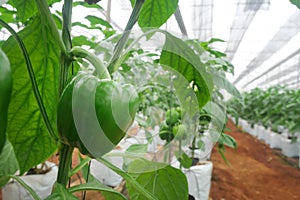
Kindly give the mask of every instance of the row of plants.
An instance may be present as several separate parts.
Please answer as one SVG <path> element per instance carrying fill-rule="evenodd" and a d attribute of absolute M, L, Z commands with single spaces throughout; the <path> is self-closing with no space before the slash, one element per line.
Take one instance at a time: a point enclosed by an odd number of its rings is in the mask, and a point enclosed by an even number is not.
<path fill-rule="evenodd" d="M 256 88 L 248 92 L 243 93 L 244 102 L 240 102 L 239 100 L 233 98 L 226 103 L 230 107 L 229 112 L 234 116 L 238 116 L 246 120 L 253 125 L 255 124 L 262 125 L 266 128 L 271 128 L 275 132 L 281 132 L 285 129 L 287 129 L 289 133 L 293 134 L 300 131 L 300 122 L 299 124 L 300 110 L 299 106 L 300 100 L 300 89 L 290 89 L 284 86 L 276 85 L 278 86 L 273 86 L 266 89 Z"/>
<path fill-rule="evenodd" d="M 84 18 L 89 21 L 89 25 L 72 21 L 72 8 L 79 6 L 89 9 L 102 10 L 96 1 L 48 0 L 27 0 L 17 1 L 1 1 L 1 26 L 12 35 L 8 39 L 1 41 L 0 72 L 0 186 L 4 186 L 12 177 L 28 190 L 34 199 L 41 199 L 18 175 L 23 175 L 58 152 L 60 158 L 58 173 L 52 192 L 46 199 L 57 199 L 61 198 L 76 199 L 73 193 L 78 191 L 93 190 L 101 191 L 107 199 L 127 199 L 124 195 L 109 188 L 88 174 L 88 164 L 91 159 L 97 160 L 124 178 L 130 199 L 188 199 L 188 186 L 186 178 L 181 170 L 170 166 L 171 155 L 175 155 L 181 166 L 189 168 L 192 164 L 194 152 L 188 156 L 182 147 L 188 147 L 192 150 L 201 149 L 201 138 L 204 130 L 208 130 L 219 145 L 219 150 L 224 157 L 224 146 L 237 147 L 234 139 L 224 133 L 227 118 L 221 90 L 225 90 L 240 99 L 239 91 L 226 80 L 225 73 L 233 73 L 233 67 L 226 59 L 226 55 L 211 48 L 211 43 L 223 41 L 216 39 L 205 42 L 178 38 L 166 31 L 158 29 L 178 8 L 178 0 L 167 1 L 141 0 L 131 1 L 133 10 L 123 33 L 116 33 L 111 24 L 97 16 L 88 15 Z M 115 148 L 124 137 L 135 118 L 141 126 L 148 128 L 160 124 L 159 136 L 166 141 L 164 151 L 166 156 L 161 160 L 147 160 L 145 156 L 134 156 L 128 152 L 120 155 L 127 159 L 125 168 L 118 168 L 106 159 L 105 155 Z M 92 29 L 101 31 L 100 37 L 77 36 L 71 35 L 75 25 L 88 30 Z M 83 184 L 68 187 L 69 178 L 81 170 L 85 180 Z M 151 50 L 140 41 L 155 38 L 156 34 L 165 40 Z M 84 156 L 78 166 L 71 168 L 73 150 L 77 147 Z M 132 28 L 136 23 L 140 26 L 139 35 L 131 34 Z M 50 9 L 54 3 L 62 3 L 62 11 Z M 144 149 L 142 145 L 136 148 L 141 153 Z M 150 140 L 155 136 L 150 136 L 146 138 Z"/>

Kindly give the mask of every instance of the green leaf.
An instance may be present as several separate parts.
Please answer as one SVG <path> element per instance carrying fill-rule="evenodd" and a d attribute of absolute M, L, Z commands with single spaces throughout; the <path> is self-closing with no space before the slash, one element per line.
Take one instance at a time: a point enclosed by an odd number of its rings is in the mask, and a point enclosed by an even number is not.
<path fill-rule="evenodd" d="M 14 7 L 16 8 L 17 12 L 17 16 L 18 20 L 22 22 L 23 23 L 27 21 L 30 18 L 36 15 L 38 11 L 35 0 L 9 0 L 8 3 Z M 47 0 L 48 4 L 51 5 L 56 2 L 58 2 L 61 0 Z"/>
<path fill-rule="evenodd" d="M 6 176 L 8 175 L 14 175 L 18 168 L 18 164 L 12 147 L 8 140 L 7 141 L 0 156 L 0 187 L 4 186 L 7 182 L 9 179 L 10 178 Z"/>
<path fill-rule="evenodd" d="M 54 192 L 44 200 L 78 200 L 76 196 L 72 195 L 72 193 L 67 190 L 66 187 L 61 184 L 57 183 L 55 183 L 54 188 Z"/>
<path fill-rule="evenodd" d="M 19 165 L 21 174 L 36 165 L 44 161 L 56 151 L 56 145 L 54 141 L 48 133 L 40 112 L 37 102 L 35 98 L 24 58 L 15 40 L 11 36 L 3 45 L 3 49 L 6 53 L 10 61 L 13 74 L 13 89 L 12 96 L 8 113 L 8 120 L 7 135 L 14 148 Z M 58 96 L 59 57 L 60 53 L 57 45 L 46 22 L 41 22 L 40 19 L 35 19 L 33 23 L 24 28 L 19 34 L 25 44 L 30 56 L 39 90 L 45 106 L 48 116 L 53 127 L 56 127 L 56 108 Z"/>
<path fill-rule="evenodd" d="M 166 33 L 166 41 L 164 45 L 163 50 L 161 54 L 159 62 L 164 65 L 172 68 L 181 74 L 188 82 L 193 83 L 199 106 L 201 109 L 211 98 L 212 84 L 212 80 L 211 75 L 206 72 L 205 66 L 201 62 L 198 55 L 196 55 L 194 51 L 182 40 L 176 37 Z"/>
<path fill-rule="evenodd" d="M 179 155 L 179 152 L 177 152 L 179 151 L 175 152 L 176 157 L 179 162 L 182 166 L 182 167 L 187 168 L 191 167 L 192 165 L 192 160 L 186 153 L 182 152 L 181 151 Z"/>
<path fill-rule="evenodd" d="M 290 0 L 291 3 L 295 5 L 300 9 L 300 0 Z"/>
<path fill-rule="evenodd" d="M 37 13 L 37 8 L 35 2 L 35 0 L 10 0 L 9 3 L 14 7 L 17 9 L 17 15 L 19 20 L 23 23 L 29 18 L 33 16 Z"/>
<path fill-rule="evenodd" d="M 103 196 L 107 199 L 120 200 L 126 200 L 126 197 L 122 195 L 122 194 L 115 190 L 109 187 L 98 181 L 95 181 L 91 182 L 75 186 L 68 189 L 72 193 L 85 190 L 89 190 L 100 191 Z"/>
<path fill-rule="evenodd" d="M 11 10 L 5 7 L 0 6 L 1 19 L 7 23 L 10 23 L 15 22 L 15 18 L 14 16 L 16 13 L 16 11 Z"/>
<path fill-rule="evenodd" d="M 86 45 L 91 47 L 93 50 L 98 44 L 92 41 L 88 38 L 84 36 L 75 36 L 74 38 L 73 36 L 72 43 L 75 47 L 76 46 Z"/>
<path fill-rule="evenodd" d="M 230 148 L 235 148 L 235 149 L 237 148 L 237 144 L 234 138 L 229 135 L 225 134 L 226 133 L 221 133 L 221 135 L 218 142 L 227 146 L 232 147 Z"/>
<path fill-rule="evenodd" d="M 146 0 L 143 6 L 139 16 L 138 23 L 141 28 L 158 28 L 166 22 L 169 18 L 176 10 L 178 6 L 178 0 Z"/>
<path fill-rule="evenodd" d="M 133 189 L 134 187 L 135 192 L 137 192 L 145 196 L 147 198 L 145 199 L 158 200 L 153 194 L 144 188 L 135 180 L 132 176 L 121 169 L 113 165 L 113 164 L 102 158 L 97 158 L 97 160 L 115 172 L 121 176 L 126 180 L 126 184 L 130 184 Z"/>
<path fill-rule="evenodd" d="M 216 86 L 221 89 L 225 89 L 227 92 L 235 97 L 239 100 L 242 101 L 243 98 L 242 97 L 240 93 L 234 85 L 230 82 L 229 82 L 225 76 L 218 74 L 213 74 L 213 81 Z"/>
<path fill-rule="evenodd" d="M 112 28 L 112 27 L 109 22 L 106 21 L 101 18 L 95 16 L 89 15 L 85 17 L 91 24 L 91 26 L 95 26 L 99 24 L 104 26 L 108 28 Z"/>
<path fill-rule="evenodd" d="M 154 194 L 157 198 L 161 200 L 188 199 L 188 186 L 187 182 L 186 177 L 180 170 L 172 167 L 168 165 L 161 163 L 157 163 L 149 161 L 143 159 L 139 159 L 132 162 L 129 166 L 129 172 L 145 189 Z M 134 187 L 129 183 L 125 186 L 127 186 L 128 191 L 131 200 L 145 199 L 145 197 L 134 189 Z"/>
<path fill-rule="evenodd" d="M 126 151 L 126 152 L 137 153 L 146 153 L 147 151 L 147 149 L 148 145 L 146 144 L 133 144 L 127 148 Z"/>

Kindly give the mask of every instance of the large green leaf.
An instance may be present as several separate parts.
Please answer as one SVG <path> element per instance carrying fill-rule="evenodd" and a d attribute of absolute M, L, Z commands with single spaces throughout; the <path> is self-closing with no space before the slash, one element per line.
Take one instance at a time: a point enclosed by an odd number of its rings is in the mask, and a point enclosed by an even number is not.
<path fill-rule="evenodd" d="M 0 6 L 1 19 L 7 23 L 15 22 L 15 18 L 14 16 L 16 13 L 16 11 L 9 9 L 5 7 Z"/>
<path fill-rule="evenodd" d="M 17 13 L 18 19 L 22 22 L 24 22 L 29 18 L 36 14 L 37 10 L 36 3 L 35 5 L 35 0 L 10 0 L 9 3 L 14 7 L 17 9 Z"/>
<path fill-rule="evenodd" d="M 41 116 L 37 102 L 35 98 L 24 58 L 17 43 L 13 38 L 9 38 L 3 45 L 3 49 L 6 53 L 11 63 L 13 74 L 13 89 L 12 96 L 8 113 L 8 122 L 7 135 L 14 148 L 19 165 L 21 174 L 35 165 L 46 160 L 56 150 L 56 145 L 54 141 L 48 133 Z M 39 90 L 42 98 L 52 126 L 56 126 L 55 117 L 56 119 L 56 108 L 58 96 L 59 56 L 59 51 L 47 25 L 38 18 L 31 24 L 18 33 L 22 39 L 29 53 L 34 70 Z"/>
<path fill-rule="evenodd" d="M 9 2 L 8 3 L 17 9 L 17 15 L 18 19 L 22 22 L 24 22 L 28 19 L 32 17 L 38 12 L 37 7 L 35 1 L 37 0 L 9 0 Z M 48 0 L 47 2 L 50 4 L 52 4 L 56 2 L 58 2 L 61 0 Z"/>
<path fill-rule="evenodd" d="M 139 16 L 138 23 L 141 28 L 158 28 L 165 23 L 168 19 L 176 10 L 178 6 L 178 0 L 146 0 L 143 6 Z M 132 5 L 133 4 L 134 0 L 131 0 Z"/>
<path fill-rule="evenodd" d="M 4 186 L 10 178 L 8 177 L 7 176 L 7 175 L 11 175 L 15 173 L 16 172 L 18 168 L 18 164 L 12 147 L 10 143 L 7 141 L 0 155 L 0 187 Z"/>
<path fill-rule="evenodd" d="M 152 193 L 160 200 L 167 200 L 182 199 L 180 200 L 188 199 L 188 184 L 185 176 L 180 170 L 165 164 L 152 162 L 143 159 L 139 159 L 132 162 L 129 166 L 128 171 L 137 181 L 139 183 L 147 190 Z M 130 199 L 133 200 L 145 199 L 145 197 L 135 190 L 130 183 L 126 184 L 130 197 Z"/>
<path fill-rule="evenodd" d="M 200 59 L 190 47 L 182 40 L 170 34 L 166 33 L 166 41 L 164 45 L 163 50 L 161 54 L 159 62 L 164 65 L 170 67 L 175 70 L 183 76 L 189 83 L 193 83 L 195 87 L 195 93 L 197 97 L 199 108 L 201 108 L 211 99 L 212 81 L 211 75 L 206 72 L 205 66 L 201 63 Z"/>

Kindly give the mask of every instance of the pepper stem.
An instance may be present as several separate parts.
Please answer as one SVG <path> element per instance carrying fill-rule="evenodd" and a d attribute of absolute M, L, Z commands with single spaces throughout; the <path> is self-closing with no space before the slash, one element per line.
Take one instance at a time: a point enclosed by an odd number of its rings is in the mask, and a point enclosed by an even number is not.
<path fill-rule="evenodd" d="M 95 68 L 96 73 L 99 77 L 101 79 L 111 79 L 111 77 L 107 69 L 103 63 L 98 57 L 84 49 L 76 46 L 71 49 L 71 53 L 73 56 L 83 58 L 89 61 Z"/>

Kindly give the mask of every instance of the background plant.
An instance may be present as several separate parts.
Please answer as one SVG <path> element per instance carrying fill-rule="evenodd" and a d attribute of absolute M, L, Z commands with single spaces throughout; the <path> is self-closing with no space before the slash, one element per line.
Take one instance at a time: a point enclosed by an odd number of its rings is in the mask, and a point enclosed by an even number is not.
<path fill-rule="evenodd" d="M 270 87 L 264 90 L 265 89 L 256 88 L 248 92 L 243 93 L 244 103 L 243 107 L 236 99 L 232 99 L 226 103 L 228 106 L 238 112 L 239 116 L 252 124 L 261 124 L 266 128 L 270 127 L 273 131 L 277 132 L 281 131 L 277 128 L 281 126 L 285 127 L 290 133 L 299 132 L 299 122 L 300 110 L 297 105 L 299 105 L 300 90 L 296 89 L 290 89 L 286 87 L 278 85 Z M 238 107 L 241 108 L 243 109 L 238 109 Z"/>

